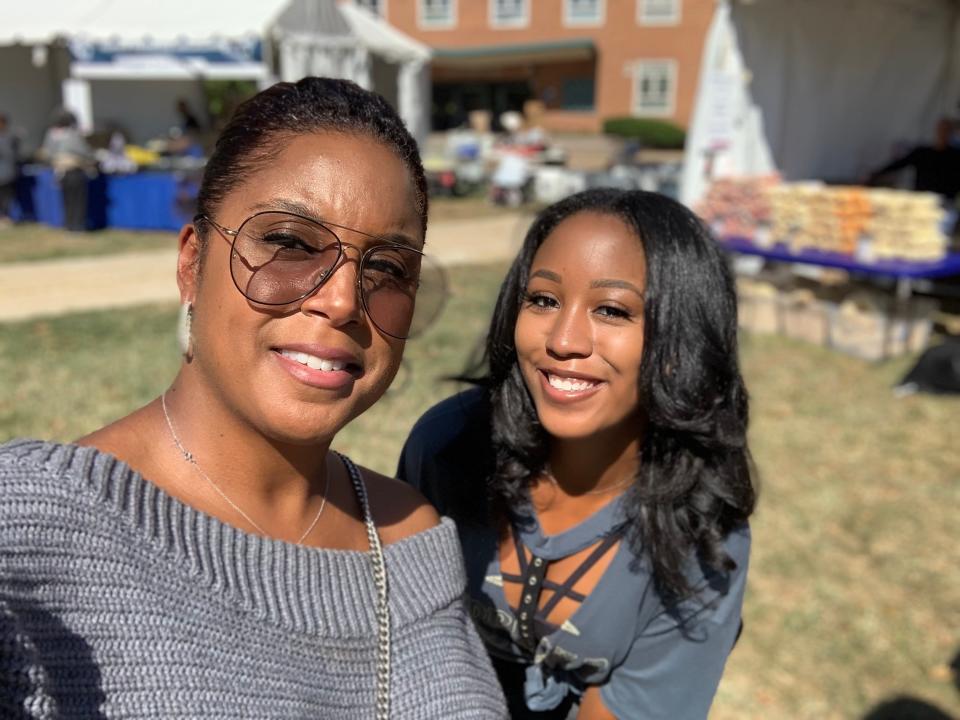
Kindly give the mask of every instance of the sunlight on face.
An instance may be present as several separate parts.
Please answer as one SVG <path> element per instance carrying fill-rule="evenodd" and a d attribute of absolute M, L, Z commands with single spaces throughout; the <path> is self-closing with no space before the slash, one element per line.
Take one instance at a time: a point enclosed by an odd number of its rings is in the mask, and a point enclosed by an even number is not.
<path fill-rule="evenodd" d="M 367 318 L 357 290 L 359 253 L 376 241 L 371 236 L 406 237 L 412 246 L 422 243 L 422 230 L 413 182 L 406 166 L 388 147 L 364 137 L 334 133 L 301 135 L 286 143 L 280 155 L 229 196 L 215 214 L 217 224 L 236 229 L 253 213 L 266 209 L 289 210 L 293 207 L 310 217 L 357 229 L 337 231 L 342 241 L 352 246 L 325 284 L 300 303 L 272 308 L 252 304 L 236 289 L 230 276 L 231 245 L 212 230 L 208 236 L 209 247 L 195 303 L 194 331 L 197 342 L 196 370 L 204 375 L 222 401 L 269 437 L 296 443 L 309 443 L 328 438 L 374 403 L 388 387 L 401 362 L 404 343 L 381 333 Z"/>
<path fill-rule="evenodd" d="M 515 331 L 518 362 L 544 428 L 555 438 L 582 438 L 601 433 L 636 434 L 640 411 L 639 372 L 644 346 L 644 291 L 646 284 L 646 265 L 642 242 L 630 228 L 618 217 L 583 211 L 563 221 L 548 236 L 535 255 Z"/>

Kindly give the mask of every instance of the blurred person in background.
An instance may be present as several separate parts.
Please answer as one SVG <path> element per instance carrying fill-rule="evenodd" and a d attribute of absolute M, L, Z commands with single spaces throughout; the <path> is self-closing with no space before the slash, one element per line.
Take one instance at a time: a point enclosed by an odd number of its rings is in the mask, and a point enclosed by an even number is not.
<path fill-rule="evenodd" d="M 201 124 L 191 109 L 187 100 L 183 98 L 179 98 L 176 103 L 176 110 L 181 119 L 180 127 L 183 132 L 191 132 L 198 133 L 202 128 Z"/>
<path fill-rule="evenodd" d="M 9 120 L 6 114 L 0 113 L 0 227 L 11 223 L 11 214 L 13 201 L 15 197 L 16 183 L 18 175 L 19 148 L 18 139 L 9 126 Z"/>
<path fill-rule="evenodd" d="M 867 185 L 877 185 L 894 173 L 910 168 L 914 172 L 912 189 L 921 192 L 932 192 L 941 195 L 946 203 L 952 207 L 960 191 L 960 149 L 951 143 L 956 123 L 948 118 L 941 118 L 936 124 L 933 145 L 918 145 L 899 157 L 871 173 L 867 179 Z"/>
<path fill-rule="evenodd" d="M 176 104 L 176 110 L 180 118 L 180 123 L 170 128 L 167 149 L 169 155 L 176 156 L 198 158 L 203 158 L 205 154 L 202 139 L 204 127 L 192 110 L 185 98 L 179 98 Z"/>
<path fill-rule="evenodd" d="M 443 298 L 441 277 L 422 255 L 427 221 L 426 180 L 416 144 L 386 100 L 350 82 L 319 77 L 267 88 L 240 107 L 223 131 L 203 175 L 196 218 L 180 230 L 177 276 L 183 309 L 182 363 L 170 387 L 149 404 L 71 444 L 19 439 L 0 447 L 0 715 L 9 718 L 407 718 L 498 719 L 505 717 L 502 692 L 464 605 L 464 568 L 455 528 L 409 486 L 360 466 L 330 448 L 338 432 L 382 397 L 399 369 L 406 340 L 434 317 Z"/>
<path fill-rule="evenodd" d="M 471 610 L 505 690 L 512 718 L 576 719 L 706 718 L 728 656 L 739 634 L 750 547 L 748 520 L 756 502 L 747 443 L 747 394 L 738 364 L 735 284 L 722 251 L 692 212 L 661 194 L 596 188 L 573 195 L 545 209 L 533 223 L 501 289 L 491 322 L 477 386 L 439 403 L 417 422 L 404 448 L 397 472 L 458 523 L 466 559 Z"/>
<path fill-rule="evenodd" d="M 73 113 L 64 110 L 58 112 L 44 139 L 38 154 L 40 158 L 50 163 L 61 188 L 64 213 L 64 225 L 67 230 L 73 232 L 84 232 L 87 228 L 87 209 L 89 180 L 96 174 L 95 154 L 79 129 L 76 117 Z"/>

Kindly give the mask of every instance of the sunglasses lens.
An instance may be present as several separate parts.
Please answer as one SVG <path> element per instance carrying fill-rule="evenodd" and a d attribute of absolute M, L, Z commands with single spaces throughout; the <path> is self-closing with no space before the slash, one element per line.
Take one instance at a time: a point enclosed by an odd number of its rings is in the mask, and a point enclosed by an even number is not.
<path fill-rule="evenodd" d="M 270 305 L 283 305 L 299 301 L 314 292 L 334 270 L 342 255 L 343 246 L 332 231 L 319 223 L 293 214 L 272 211 L 256 214 L 242 224 L 235 237 L 231 256 L 231 274 L 239 291 L 252 302 Z M 383 333 L 401 339 L 406 339 L 423 331 L 440 313 L 447 297 L 445 276 L 441 266 L 419 251 L 404 246 L 385 245 L 372 248 L 363 255 L 360 286 L 363 304 L 370 321 Z"/>
<path fill-rule="evenodd" d="M 334 267 L 340 255 L 340 243 L 336 236 L 324 226 L 304 218 L 281 212 L 265 212 L 251 217 L 240 228 L 234 242 L 231 257 L 231 274 L 238 289 L 253 302 L 276 305 L 293 302 L 307 295 L 319 285 Z"/>
<path fill-rule="evenodd" d="M 386 246 L 370 250 L 364 258 L 361 282 L 364 306 L 371 321 L 384 333 L 397 338 L 406 339 L 421 333 L 440 314 L 447 297 L 445 276 L 442 267 L 428 256 L 412 249 L 399 246 Z"/>

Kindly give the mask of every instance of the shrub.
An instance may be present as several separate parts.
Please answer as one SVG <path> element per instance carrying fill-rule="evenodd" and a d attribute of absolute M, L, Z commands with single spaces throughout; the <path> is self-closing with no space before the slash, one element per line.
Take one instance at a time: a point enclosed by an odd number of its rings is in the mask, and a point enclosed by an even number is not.
<path fill-rule="evenodd" d="M 685 131 L 673 123 L 666 121 L 646 118 L 626 117 L 607 118 L 602 125 L 604 133 L 637 140 L 641 142 L 643 146 L 654 148 L 679 149 L 683 147 L 685 140 Z"/>

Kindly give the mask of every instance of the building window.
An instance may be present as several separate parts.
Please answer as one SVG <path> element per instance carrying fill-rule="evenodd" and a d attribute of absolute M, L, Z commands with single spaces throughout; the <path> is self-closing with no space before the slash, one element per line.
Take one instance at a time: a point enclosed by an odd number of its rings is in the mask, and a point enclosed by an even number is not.
<path fill-rule="evenodd" d="M 681 6 L 682 0 L 638 0 L 637 11 L 638 24 L 651 26 L 674 25 L 679 24 L 681 17 Z"/>
<path fill-rule="evenodd" d="M 376 15 L 382 18 L 386 18 L 386 6 L 387 0 L 355 0 L 355 3 L 359 6 L 367 9 Z"/>
<path fill-rule="evenodd" d="M 603 24 L 605 11 L 605 0 L 564 0 L 564 25 L 569 26 L 599 26 Z"/>
<path fill-rule="evenodd" d="M 489 0 L 490 18 L 490 26 L 513 28 L 526 27 L 529 23 L 529 0 Z"/>
<path fill-rule="evenodd" d="M 675 60 L 644 60 L 635 62 L 630 69 L 633 77 L 633 92 L 632 113 L 637 116 L 656 117 L 669 117 L 674 116 L 677 78 L 677 66 Z"/>
<path fill-rule="evenodd" d="M 580 78 L 569 78 L 564 80 L 561 87 L 561 106 L 563 110 L 586 111 L 594 111 L 594 99 L 595 85 L 593 77 L 582 77 Z"/>
<path fill-rule="evenodd" d="M 456 0 L 418 0 L 418 26 L 425 29 L 446 29 L 453 28 L 456 24 Z"/>

